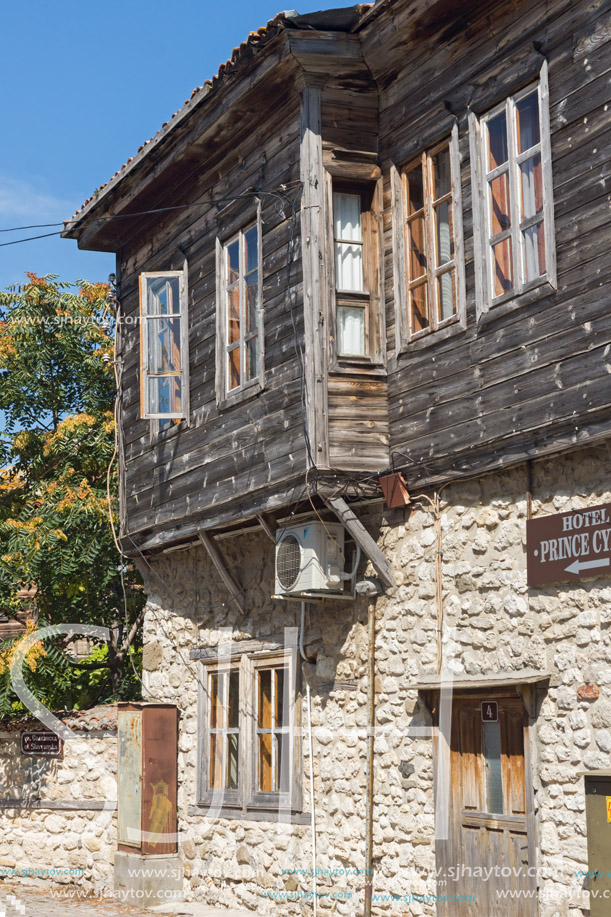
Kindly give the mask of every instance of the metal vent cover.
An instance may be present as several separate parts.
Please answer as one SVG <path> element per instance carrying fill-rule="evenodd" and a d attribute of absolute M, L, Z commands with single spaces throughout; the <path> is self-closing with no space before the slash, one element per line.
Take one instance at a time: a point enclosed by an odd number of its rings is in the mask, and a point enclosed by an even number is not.
<path fill-rule="evenodd" d="M 287 534 L 282 540 L 278 546 L 276 556 L 276 572 L 278 580 L 283 588 L 288 591 L 292 588 L 297 581 L 301 571 L 301 548 L 298 539 L 292 534 Z"/>

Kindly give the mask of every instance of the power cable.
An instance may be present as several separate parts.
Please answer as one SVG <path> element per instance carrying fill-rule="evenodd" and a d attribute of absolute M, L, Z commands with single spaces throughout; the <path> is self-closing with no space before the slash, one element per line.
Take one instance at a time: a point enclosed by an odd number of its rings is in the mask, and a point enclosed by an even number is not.
<path fill-rule="evenodd" d="M 34 236 L 8 242 L 0 243 L 0 247 L 4 247 L 59 235 L 77 225 L 86 226 L 97 224 L 103 224 L 111 221 L 151 215 L 182 209 L 232 203 L 236 201 L 262 195 L 271 196 L 284 203 L 288 199 L 279 191 L 252 190 L 236 196 L 225 198 L 211 198 L 206 200 L 139 211 L 123 214 L 118 214 L 82 220 L 74 219 L 45 224 L 33 224 L 24 226 L 8 228 L 0 228 L 0 232 L 4 233 L 9 232 L 23 231 L 35 228 L 45 228 L 53 226 L 64 226 L 63 230 Z"/>

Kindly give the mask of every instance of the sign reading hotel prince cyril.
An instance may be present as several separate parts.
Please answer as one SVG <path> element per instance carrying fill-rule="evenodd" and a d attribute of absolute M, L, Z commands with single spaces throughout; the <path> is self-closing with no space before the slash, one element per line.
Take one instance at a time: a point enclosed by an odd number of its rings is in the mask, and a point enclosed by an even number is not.
<path fill-rule="evenodd" d="M 540 517 L 527 520 L 527 580 L 529 585 L 537 586 L 555 582 L 578 580 L 584 577 L 611 574 L 611 503 L 568 512 Z"/>

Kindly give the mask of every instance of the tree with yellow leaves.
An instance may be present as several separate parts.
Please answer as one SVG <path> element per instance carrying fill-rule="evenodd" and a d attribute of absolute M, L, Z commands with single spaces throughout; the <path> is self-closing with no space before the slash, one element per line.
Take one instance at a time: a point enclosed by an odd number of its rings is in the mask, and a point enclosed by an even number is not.
<path fill-rule="evenodd" d="M 0 293 L 0 409 L 7 420 L 0 434 L 0 587 L 0 612 L 14 614 L 23 602 L 18 591 L 34 589 L 40 624 L 64 623 L 106 625 L 112 636 L 107 647 L 98 647 L 90 659 L 76 663 L 60 641 L 46 641 L 25 672 L 29 686 L 49 707 L 83 707 L 95 701 L 137 696 L 133 667 L 144 601 L 137 574 L 127 566 L 114 545 L 109 514 L 117 515 L 116 476 L 112 471 L 107 494 L 107 474 L 114 450 L 114 414 L 115 382 L 113 362 L 114 301 L 110 285 L 78 281 L 76 286 L 58 281 L 57 277 L 28 274 L 27 283 Z M 14 643 L 0 648 L 0 713 L 16 707 L 7 675 Z"/>

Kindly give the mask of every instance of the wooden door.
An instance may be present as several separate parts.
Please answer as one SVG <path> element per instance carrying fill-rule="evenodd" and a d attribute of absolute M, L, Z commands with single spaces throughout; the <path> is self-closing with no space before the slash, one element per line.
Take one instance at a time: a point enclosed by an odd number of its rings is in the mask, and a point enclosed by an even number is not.
<path fill-rule="evenodd" d="M 438 914 L 444 917 L 532 917 L 537 914 L 533 832 L 534 828 L 529 776 L 525 761 L 525 738 L 528 728 L 527 715 L 520 697 L 454 697 L 450 755 L 449 828 L 447 841 L 437 840 L 438 896 Z M 494 705 L 487 715 L 495 715 L 495 704 L 498 709 L 498 719 L 484 722 L 481 703 L 493 699 Z"/>

